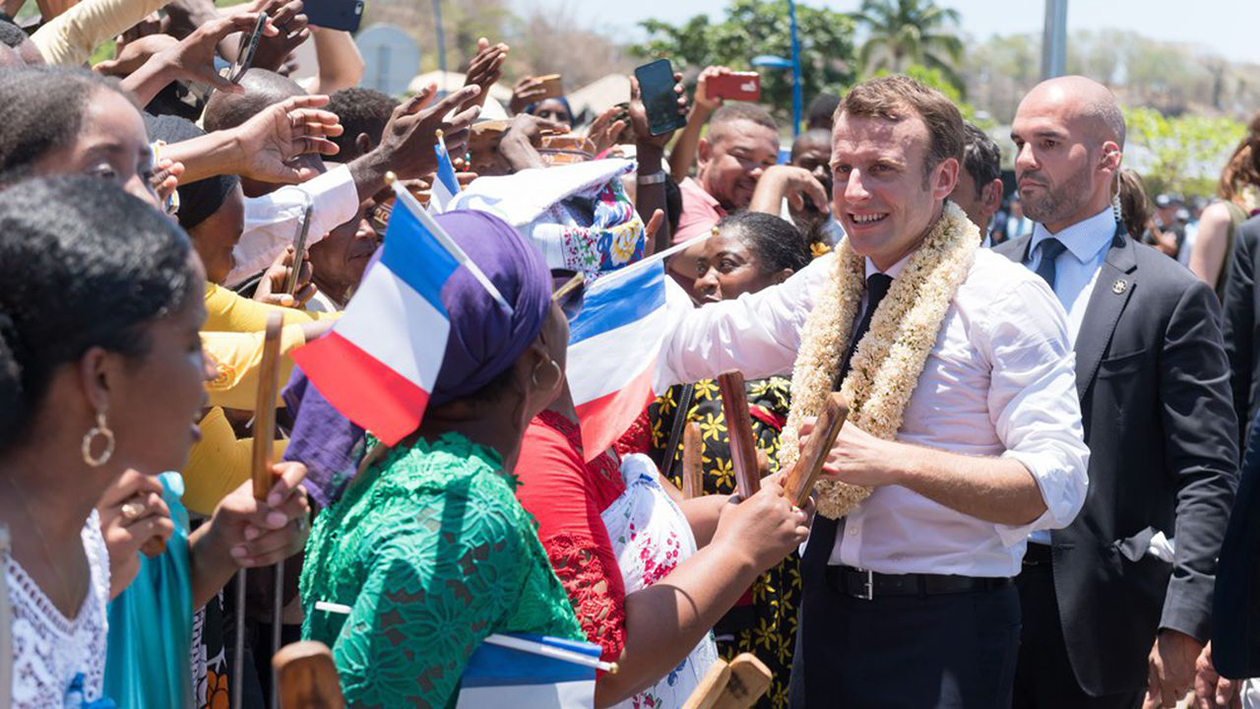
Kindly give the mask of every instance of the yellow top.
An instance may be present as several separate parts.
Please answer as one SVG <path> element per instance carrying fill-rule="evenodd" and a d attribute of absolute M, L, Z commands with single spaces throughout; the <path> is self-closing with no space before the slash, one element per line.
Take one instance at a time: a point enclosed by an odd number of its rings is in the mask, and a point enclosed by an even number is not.
<path fill-rule="evenodd" d="M 215 379 L 207 384 L 210 405 L 250 411 L 255 409 L 259 369 L 261 365 L 264 337 L 264 332 L 203 332 L 201 336 L 205 352 L 213 361 L 218 373 Z M 291 358 L 284 355 L 306 343 L 301 324 L 285 325 L 281 332 L 279 388 L 276 393 L 276 407 L 284 407 L 279 397 L 280 392 L 289 380 L 294 364 Z"/>
<path fill-rule="evenodd" d="M 305 323 L 338 318 L 340 313 L 313 313 L 286 307 L 275 306 L 245 298 L 230 290 L 213 283 L 206 282 L 205 305 L 209 314 L 202 330 L 228 332 L 257 332 L 265 330 L 267 317 L 272 311 L 284 314 L 284 324 Z"/>
<path fill-rule="evenodd" d="M 201 440 L 191 448 L 188 464 L 183 471 L 186 489 L 182 501 L 190 511 L 208 517 L 224 497 L 250 479 L 252 462 L 252 438 L 238 440 L 232 427 L 220 407 L 213 407 L 200 422 Z M 279 440 L 274 442 L 274 460 L 282 460 L 287 441 Z"/>

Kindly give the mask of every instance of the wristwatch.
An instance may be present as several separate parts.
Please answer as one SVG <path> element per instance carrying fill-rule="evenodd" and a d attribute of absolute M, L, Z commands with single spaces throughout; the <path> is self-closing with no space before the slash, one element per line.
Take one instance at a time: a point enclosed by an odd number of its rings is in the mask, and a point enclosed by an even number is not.
<path fill-rule="evenodd" d="M 654 173 L 645 175 L 640 173 L 636 177 L 637 184 L 646 185 L 663 184 L 666 179 L 666 175 L 664 171 L 659 171 Z"/>

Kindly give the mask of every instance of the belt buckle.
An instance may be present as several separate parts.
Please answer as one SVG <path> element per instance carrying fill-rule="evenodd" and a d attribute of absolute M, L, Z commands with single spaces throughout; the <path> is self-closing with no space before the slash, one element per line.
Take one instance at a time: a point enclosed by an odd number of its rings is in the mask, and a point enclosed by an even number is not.
<path fill-rule="evenodd" d="M 864 588 L 862 593 L 856 596 L 857 599 L 870 601 L 873 600 L 873 573 L 870 569 L 865 570 L 866 577 L 864 583 Z"/>

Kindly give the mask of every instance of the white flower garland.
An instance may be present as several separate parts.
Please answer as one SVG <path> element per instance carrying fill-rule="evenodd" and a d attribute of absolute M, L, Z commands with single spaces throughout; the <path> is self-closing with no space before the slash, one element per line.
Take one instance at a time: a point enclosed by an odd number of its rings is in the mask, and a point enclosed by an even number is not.
<path fill-rule="evenodd" d="M 869 331 L 858 344 L 849 371 L 840 390 L 851 406 L 848 420 L 878 438 L 893 440 L 902 423 L 902 417 L 956 290 L 969 272 L 980 241 L 978 229 L 955 204 L 947 201 L 940 218 L 874 312 Z M 799 455 L 799 427 L 803 418 L 817 416 L 833 387 L 865 289 L 865 258 L 855 253 L 846 237 L 837 247 L 836 267 L 805 324 L 791 385 L 791 410 L 781 438 L 780 463 L 782 470 L 794 464 Z M 820 481 L 817 486 L 817 512 L 831 519 L 840 518 L 870 494 L 871 489 L 832 481 Z"/>

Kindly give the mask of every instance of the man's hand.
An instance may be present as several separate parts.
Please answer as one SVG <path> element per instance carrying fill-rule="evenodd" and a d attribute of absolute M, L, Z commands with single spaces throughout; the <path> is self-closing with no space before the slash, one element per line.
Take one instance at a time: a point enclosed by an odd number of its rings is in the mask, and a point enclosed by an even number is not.
<path fill-rule="evenodd" d="M 1212 646 L 1210 641 L 1200 654 L 1196 662 L 1194 684 L 1195 696 L 1194 709 L 1241 709 L 1241 682 L 1220 676 L 1215 669 L 1212 660 Z"/>
<path fill-rule="evenodd" d="M 313 272 L 309 259 L 309 252 L 305 254 L 299 270 L 296 291 L 292 296 L 283 291 L 293 267 L 294 246 L 287 246 L 263 274 L 253 295 L 253 300 L 281 307 L 300 308 L 314 296 L 317 288 L 311 283 Z"/>
<path fill-rule="evenodd" d="M 1205 647 L 1198 640 L 1181 632 L 1169 629 L 1161 629 L 1158 634 L 1148 659 L 1149 665 L 1148 692 L 1145 704 L 1172 709 L 1190 691 L 1195 675 L 1196 662 Z"/>
<path fill-rule="evenodd" d="M 595 147 L 595 154 L 598 155 L 614 145 L 617 139 L 628 124 L 627 118 L 621 116 L 623 109 L 617 105 L 609 108 L 596 117 L 588 127 L 586 133 L 587 139 L 591 140 Z"/>
<path fill-rule="evenodd" d="M 251 66 L 277 72 L 283 67 L 290 54 L 312 36 L 307 17 L 303 12 L 304 7 L 303 0 L 267 0 L 257 11 L 266 12 L 270 19 L 270 23 L 278 32 L 262 37 L 255 53 Z"/>
<path fill-rule="evenodd" d="M 668 144 L 674 133 L 674 130 L 661 135 L 652 135 L 650 131 L 650 125 L 642 99 L 640 87 L 636 78 L 631 77 L 631 100 L 629 104 L 629 111 L 631 123 L 634 129 L 639 146 L 652 148 L 659 152 Z M 675 82 L 674 91 L 677 95 L 678 115 L 685 117 L 688 111 L 688 103 L 685 93 L 685 87 L 680 73 L 674 73 Z"/>
<path fill-rule="evenodd" d="M 430 85 L 395 109 L 383 133 L 381 142 L 373 152 L 375 158 L 383 162 L 386 169 L 391 170 L 401 179 L 421 177 L 437 171 L 436 156 L 433 148 L 436 143 L 436 130 L 442 130 L 449 153 L 453 156 L 462 155 L 469 136 L 471 124 L 481 110 L 476 106 L 461 110 L 448 120 L 447 114 L 479 95 L 481 90 L 479 86 L 466 86 L 429 106 L 436 93 L 436 85 Z"/>
<path fill-rule="evenodd" d="M 289 164 L 292 159 L 304 154 L 335 155 L 340 148 L 328 138 L 340 135 L 343 131 L 336 114 L 318 109 L 330 100 L 325 96 L 297 96 L 267 108 L 237 128 L 232 129 L 237 146 L 236 154 L 237 174 L 260 181 L 287 184 L 299 183 L 317 176 L 318 172 L 309 166 L 296 166 Z"/>
<path fill-rule="evenodd" d="M 813 174 L 804 168 L 788 165 L 773 165 L 765 170 L 758 182 L 749 206 L 749 211 L 760 211 L 778 216 L 782 199 L 787 197 L 791 210 L 798 212 L 806 208 L 807 201 L 823 214 L 829 213 L 829 199 L 825 189 Z"/>
<path fill-rule="evenodd" d="M 539 102 L 547 92 L 543 82 L 538 77 L 526 76 L 520 79 L 514 84 L 512 97 L 509 103 L 509 111 L 513 114 L 519 114 L 529 105 Z"/>
<path fill-rule="evenodd" d="M 221 76 L 215 70 L 213 61 L 217 44 L 228 35 L 238 32 L 252 31 L 258 19 L 257 13 L 241 13 L 212 21 L 200 27 L 179 43 L 154 56 L 154 61 L 159 61 L 169 79 L 191 81 L 208 85 L 217 90 L 233 93 L 243 93 L 245 89 Z M 268 22 L 263 32 L 264 38 L 278 35 L 278 30 Z"/>
<path fill-rule="evenodd" d="M 174 528 L 169 509 L 162 497 L 162 483 L 157 479 L 128 468 L 105 492 L 97 507 L 100 517 L 102 531 L 109 554 L 111 574 L 111 600 L 126 589 L 139 573 L 139 554 L 142 550 L 160 552 L 157 548 L 149 549 L 152 540 L 159 540 L 161 546 L 173 535 Z"/>
<path fill-rule="evenodd" d="M 154 56 L 176 47 L 180 41 L 166 34 L 150 34 L 139 37 L 120 46 L 117 56 L 113 59 L 103 60 L 92 67 L 93 71 L 107 76 L 126 77 L 132 74 Z"/>
<path fill-rule="evenodd" d="M 859 428 L 856 424 L 849 422 L 842 427 L 823 467 L 822 479 L 837 481 L 868 487 L 876 487 L 899 483 L 899 476 L 892 463 L 897 457 L 891 449 L 896 443 L 877 438 Z M 811 417 L 803 420 L 799 433 L 800 445 L 803 453 L 806 441 L 816 425 L 816 417 Z"/>
<path fill-rule="evenodd" d="M 711 113 L 723 105 L 723 98 L 715 96 L 710 96 L 710 91 L 708 87 L 708 80 L 714 77 L 733 73 L 730 68 L 723 66 L 710 66 L 702 70 L 698 78 L 694 98 L 694 104 L 696 109 L 703 111 L 706 115 Z"/>
<path fill-rule="evenodd" d="M 491 45 L 487 38 L 483 37 L 478 40 L 478 52 L 472 59 L 466 72 L 465 86 L 475 85 L 481 88 L 481 93 L 460 106 L 461 110 L 483 106 L 488 95 L 489 88 L 502 78 L 504 64 L 508 55 L 509 49 L 508 45 L 502 43 Z"/>

